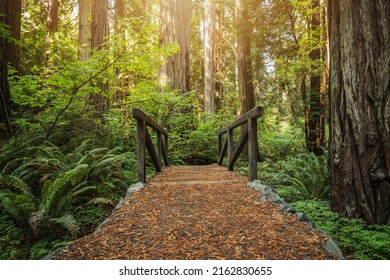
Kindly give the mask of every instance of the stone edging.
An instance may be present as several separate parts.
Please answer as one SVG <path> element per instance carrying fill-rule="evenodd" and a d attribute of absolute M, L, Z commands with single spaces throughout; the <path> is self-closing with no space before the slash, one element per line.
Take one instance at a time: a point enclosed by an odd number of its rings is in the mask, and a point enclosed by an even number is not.
<path fill-rule="evenodd" d="M 336 255 L 338 259 L 344 259 L 343 255 L 341 251 L 335 242 L 325 231 L 317 229 L 314 222 L 305 214 L 303 212 L 299 212 L 293 207 L 285 203 L 282 198 L 281 199 L 274 190 L 269 186 L 262 184 L 260 180 L 256 180 L 249 183 L 246 186 L 254 190 L 262 193 L 259 200 L 263 202 L 270 202 L 279 205 L 278 209 L 280 213 L 287 215 L 295 215 L 299 221 L 303 222 L 309 225 L 312 230 L 319 232 L 326 236 L 327 238 L 326 242 L 322 246 L 324 250 L 331 254 Z"/>

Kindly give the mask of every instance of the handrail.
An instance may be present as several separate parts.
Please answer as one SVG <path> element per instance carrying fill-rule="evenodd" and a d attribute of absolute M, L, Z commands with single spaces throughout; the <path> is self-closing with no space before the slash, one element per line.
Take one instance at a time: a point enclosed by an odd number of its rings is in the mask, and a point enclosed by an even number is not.
<path fill-rule="evenodd" d="M 227 151 L 228 159 L 228 169 L 233 172 L 234 165 L 245 146 L 248 142 L 248 155 L 249 177 L 250 182 L 257 179 L 257 168 L 258 152 L 257 129 L 257 119 L 263 115 L 263 107 L 257 106 L 217 132 L 218 138 L 218 149 L 219 153 L 218 164 L 221 166 Z M 234 145 L 233 136 L 233 130 L 238 127 L 247 124 L 247 125 L 244 129 L 240 139 L 236 145 Z M 226 133 L 227 135 L 223 144 L 222 143 L 222 135 Z"/>
<path fill-rule="evenodd" d="M 152 162 L 157 172 L 161 171 L 162 166 L 161 161 L 163 160 L 165 165 L 168 166 L 169 165 L 168 158 L 168 135 L 167 131 L 139 108 L 134 108 L 132 113 L 137 122 L 137 132 L 136 136 L 137 144 L 137 167 L 138 181 L 145 183 L 146 181 L 146 157 L 145 148 L 147 149 L 152 160 Z M 156 132 L 157 136 L 157 153 L 149 133 L 147 127 L 151 128 Z"/>

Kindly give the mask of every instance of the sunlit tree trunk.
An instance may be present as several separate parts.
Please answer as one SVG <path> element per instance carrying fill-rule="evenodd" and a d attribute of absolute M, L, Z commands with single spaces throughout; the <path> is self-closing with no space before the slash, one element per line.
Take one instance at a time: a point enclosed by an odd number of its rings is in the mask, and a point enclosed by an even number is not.
<path fill-rule="evenodd" d="M 160 82 L 162 86 L 168 86 L 174 90 L 178 90 L 183 93 L 190 91 L 190 10 L 191 0 L 160 0 L 160 22 L 161 44 L 164 46 L 173 43 L 177 43 L 180 47 L 179 52 L 174 55 L 167 58 L 167 62 L 160 68 Z"/>
<path fill-rule="evenodd" d="M 10 27 L 11 35 L 15 40 L 20 40 L 21 36 L 21 23 L 22 1 L 20 0 L 1 0 L 4 4 L 4 23 Z M 10 64 L 18 71 L 20 72 L 20 46 L 15 43 L 10 41 L 6 41 L 5 45 L 6 49 L 7 59 Z"/>
<path fill-rule="evenodd" d="M 90 18 L 91 14 L 91 0 L 78 0 L 79 8 L 79 20 L 78 43 L 78 60 L 83 61 L 90 59 L 91 47 L 91 22 Z"/>
<path fill-rule="evenodd" d="M 215 56 L 215 77 L 214 75 L 215 81 L 215 106 L 217 111 L 220 108 L 224 99 L 225 94 L 225 90 L 224 85 L 222 81 L 222 74 L 225 69 L 225 47 L 223 43 L 222 36 L 223 32 L 224 10 L 224 3 L 216 3 L 215 6 L 215 53 L 214 58 Z"/>
<path fill-rule="evenodd" d="M 11 102 L 10 89 L 9 89 L 7 65 L 8 63 L 7 55 L 6 49 L 7 51 L 7 43 L 4 38 L 0 37 L 0 139 L 6 139 L 12 135 L 12 130 L 10 116 L 11 118 L 11 110 L 10 106 Z M 6 4 L 7 0 L 0 0 L 0 14 L 6 15 Z M 5 23 L 3 17 L 0 17 L 0 22 Z"/>
<path fill-rule="evenodd" d="M 45 57 L 46 67 L 50 60 L 50 47 L 52 43 L 52 38 L 54 35 L 58 30 L 58 14 L 59 4 L 58 0 L 47 0 L 47 8 L 46 25 L 46 29 L 45 50 Z"/>
<path fill-rule="evenodd" d="M 125 17 L 126 9 L 125 0 L 116 0 L 115 5 L 114 24 L 114 28 L 116 36 L 119 42 L 117 45 L 116 50 L 117 55 L 126 50 L 124 43 L 126 38 L 125 33 L 123 29 L 122 22 Z M 121 69 L 117 68 L 116 70 L 117 76 L 119 79 L 118 89 L 117 89 L 114 97 L 113 98 L 115 103 L 119 104 L 119 106 L 122 110 L 126 110 L 125 102 L 127 90 L 126 90 L 128 82 L 126 75 Z"/>
<path fill-rule="evenodd" d="M 91 30 L 91 51 L 97 51 L 102 49 L 105 47 L 104 44 L 106 41 L 109 34 L 108 9 L 108 0 L 92 0 L 92 9 L 91 13 L 92 17 Z M 108 110 L 109 106 L 109 99 L 102 94 L 107 92 L 108 88 L 108 83 L 100 80 L 98 84 L 101 90 L 101 94 L 95 94 L 90 96 L 91 104 L 100 112 L 104 112 Z"/>
<path fill-rule="evenodd" d="M 215 3 L 209 0 L 205 0 L 205 56 L 205 89 L 204 112 L 211 114 L 215 113 Z"/>
<path fill-rule="evenodd" d="M 237 36 L 237 57 L 238 79 L 238 88 L 240 99 L 240 113 L 241 115 L 247 112 L 255 106 L 254 95 L 254 91 L 252 77 L 251 52 L 250 42 L 251 42 L 252 27 L 249 18 L 247 0 L 235 0 L 236 8 Z"/>
<path fill-rule="evenodd" d="M 332 208 L 349 217 L 362 217 L 369 223 L 390 224 L 390 74 L 390 4 L 388 0 L 355 1 L 349 0 L 328 0 L 329 29 L 330 33 L 330 84 L 331 118 L 330 158 L 332 193 Z"/>

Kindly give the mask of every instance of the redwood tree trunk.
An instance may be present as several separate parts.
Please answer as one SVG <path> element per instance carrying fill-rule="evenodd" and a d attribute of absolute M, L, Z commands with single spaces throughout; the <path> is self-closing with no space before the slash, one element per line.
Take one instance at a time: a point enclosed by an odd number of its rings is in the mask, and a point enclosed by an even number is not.
<path fill-rule="evenodd" d="M 349 0 L 329 0 L 330 60 L 331 121 L 330 155 L 332 192 L 332 208 L 349 217 L 362 217 L 370 223 L 390 224 L 390 70 L 390 4 L 388 0 L 355 1 Z"/>
<path fill-rule="evenodd" d="M 191 0 L 160 0 L 160 21 L 161 43 L 163 46 L 176 42 L 180 47 L 179 52 L 167 59 L 168 61 L 160 69 L 160 79 L 162 86 L 167 85 L 174 90 L 178 90 L 183 93 L 190 91 L 190 10 Z"/>
<path fill-rule="evenodd" d="M 108 0 L 92 0 L 92 9 L 91 13 L 92 17 L 91 30 L 91 50 L 94 51 L 104 48 L 104 44 L 109 34 L 108 9 Z M 101 112 L 105 112 L 109 107 L 109 99 L 102 94 L 94 94 L 90 96 L 91 104 L 95 107 L 97 111 Z M 108 82 L 99 81 L 98 84 L 100 88 L 102 93 L 106 92 L 108 89 Z"/>
<path fill-rule="evenodd" d="M 309 111 L 308 132 L 308 136 L 307 147 L 310 152 L 313 152 L 317 155 L 321 155 L 322 151 L 321 147 L 324 146 L 324 136 L 322 133 L 322 125 L 325 125 L 321 122 L 323 110 L 322 108 L 323 106 L 321 94 L 321 74 L 316 72 L 317 64 L 321 59 L 321 46 L 319 46 L 310 51 L 309 57 L 312 62 L 312 72 L 310 78 L 310 98 Z M 310 30 L 311 36 L 314 42 L 319 42 L 321 34 L 318 32 L 321 24 L 320 17 L 320 0 L 312 0 L 312 10 L 313 12 L 311 16 L 310 26 Z"/>
<path fill-rule="evenodd" d="M 11 99 L 9 85 L 8 80 L 8 76 L 7 65 L 8 63 L 6 54 L 7 44 L 6 40 L 0 36 L 0 139 L 6 139 L 12 135 L 12 130 L 10 118 L 11 109 L 10 108 Z M 0 0 L 0 14 L 6 14 L 6 3 L 9 0 Z M 2 17 L 0 20 L 4 22 Z"/>
<path fill-rule="evenodd" d="M 250 40 L 252 32 L 252 28 L 250 23 L 248 9 L 247 0 L 235 0 L 236 6 L 237 35 L 237 57 L 238 79 L 238 88 L 240 99 L 240 113 L 241 115 L 247 112 L 255 106 L 254 95 L 254 91 L 252 77 L 251 52 L 250 44 Z"/>
<path fill-rule="evenodd" d="M 205 89 L 204 112 L 211 114 L 215 113 L 215 39 L 216 25 L 215 21 L 216 17 L 215 10 L 215 3 L 209 0 L 205 0 Z"/>
<path fill-rule="evenodd" d="M 21 36 L 21 23 L 22 1 L 20 0 L 1 0 L 4 9 L 2 13 L 5 15 L 4 22 L 6 25 L 10 26 L 11 36 L 17 40 L 20 40 Z M 12 42 L 7 41 L 5 44 L 7 60 L 16 70 L 20 71 L 20 46 Z"/>
<path fill-rule="evenodd" d="M 78 45 L 78 60 L 83 61 L 90 59 L 91 45 L 91 22 L 90 18 L 91 12 L 91 0 L 78 0 L 79 8 L 79 22 Z"/>
<path fill-rule="evenodd" d="M 47 0 L 47 10 L 46 25 L 46 29 L 45 50 L 45 60 L 46 65 L 49 62 L 50 58 L 50 53 L 49 49 L 52 42 L 52 37 L 58 30 L 58 12 L 59 4 L 58 0 Z"/>

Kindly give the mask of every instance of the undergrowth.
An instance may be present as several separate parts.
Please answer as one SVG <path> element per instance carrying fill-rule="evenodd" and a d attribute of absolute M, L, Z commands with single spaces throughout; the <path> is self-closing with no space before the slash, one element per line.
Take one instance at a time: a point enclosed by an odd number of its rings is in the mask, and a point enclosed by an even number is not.
<path fill-rule="evenodd" d="M 390 260 L 390 226 L 378 225 L 366 225 L 362 219 L 350 219 L 341 217 L 338 213 L 332 212 L 329 207 L 329 202 L 316 199 L 309 200 L 297 201 L 291 203 L 297 210 L 306 213 L 315 223 L 317 228 L 324 230 L 335 239 L 340 248 L 343 252 L 346 258 L 351 259 L 370 260 Z"/>

